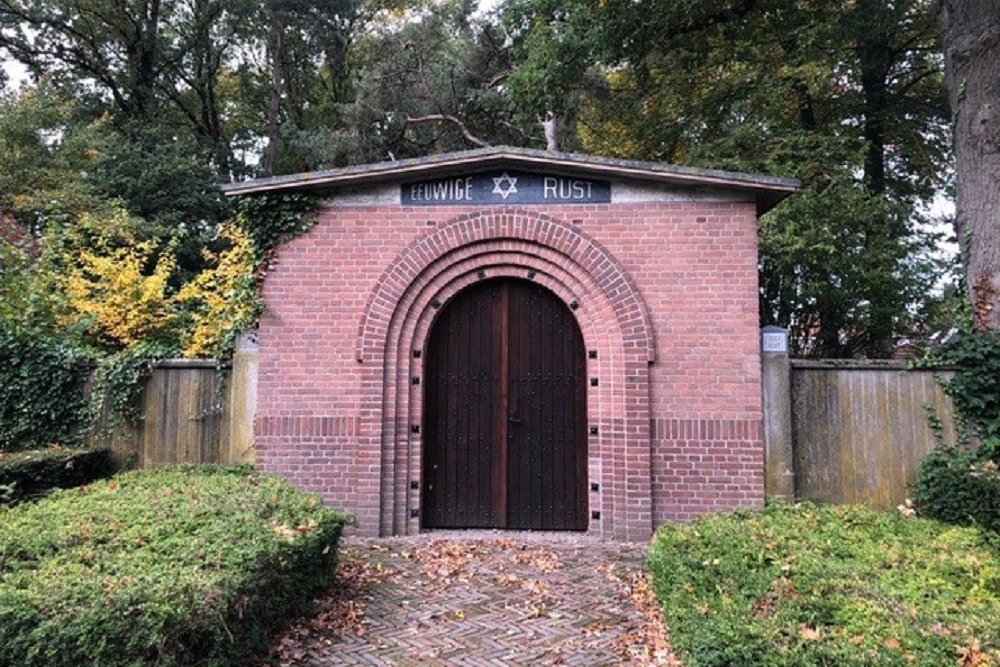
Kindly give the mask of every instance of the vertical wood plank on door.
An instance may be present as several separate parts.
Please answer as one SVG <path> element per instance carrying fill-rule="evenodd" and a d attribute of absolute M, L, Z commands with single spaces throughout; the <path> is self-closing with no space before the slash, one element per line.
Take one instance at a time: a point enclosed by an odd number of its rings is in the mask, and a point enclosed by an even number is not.
<path fill-rule="evenodd" d="M 510 406 L 516 398 L 516 386 L 512 388 L 509 381 L 510 373 L 510 361 L 513 351 L 510 330 L 511 295 L 508 283 L 504 282 L 498 291 L 498 303 L 495 313 L 492 342 L 494 354 L 493 359 L 496 403 L 492 406 L 492 414 L 496 428 L 497 436 L 492 445 L 496 454 L 492 461 L 492 469 L 494 473 L 491 478 L 493 508 L 493 525 L 504 527 L 509 526 L 509 491 L 508 480 L 509 476 L 510 454 L 509 444 L 511 424 Z"/>
<path fill-rule="evenodd" d="M 530 529 L 581 529 L 586 527 L 586 397 L 585 352 L 580 332 L 570 309 L 549 291 L 529 281 L 490 280 L 466 288 L 445 305 L 431 329 L 425 363 L 425 385 L 424 524 L 430 527 L 508 527 Z"/>

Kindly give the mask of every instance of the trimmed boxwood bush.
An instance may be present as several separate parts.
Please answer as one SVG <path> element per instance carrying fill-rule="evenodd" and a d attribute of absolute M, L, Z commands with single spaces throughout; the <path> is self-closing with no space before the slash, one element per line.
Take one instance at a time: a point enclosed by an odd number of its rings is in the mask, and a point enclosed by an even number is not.
<path fill-rule="evenodd" d="M 913 492 L 913 499 L 921 515 L 957 524 L 975 524 L 994 532 L 1000 533 L 1000 449 L 1000 438 L 991 438 L 974 448 L 939 446 L 922 460 Z"/>
<path fill-rule="evenodd" d="M 111 450 L 107 449 L 57 449 L 51 448 L 17 453 L 0 453 L 0 504 L 12 504 L 37 497 L 57 488 L 70 488 L 87 484 L 95 480 L 111 476 L 116 470 Z"/>
<path fill-rule="evenodd" d="M 858 506 L 824 507 L 780 504 L 759 513 L 744 512 L 707 518 L 689 524 L 663 526 L 657 533 L 649 555 L 654 587 L 675 649 L 686 667 L 895 666 L 988 665 L 1000 661 L 1000 637 L 996 625 L 1000 614 L 1000 555 L 984 541 L 985 534 L 977 528 L 952 526 L 929 520 L 875 512 Z"/>
<path fill-rule="evenodd" d="M 76 490 L 58 491 L 37 502 L 0 510 L 0 664 L 29 666 L 210 665 L 243 664 L 250 655 L 266 647 L 268 631 L 309 608 L 312 599 L 332 581 L 339 537 L 348 516 L 323 508 L 319 498 L 296 490 L 283 480 L 241 469 L 190 467 L 126 473 Z"/>

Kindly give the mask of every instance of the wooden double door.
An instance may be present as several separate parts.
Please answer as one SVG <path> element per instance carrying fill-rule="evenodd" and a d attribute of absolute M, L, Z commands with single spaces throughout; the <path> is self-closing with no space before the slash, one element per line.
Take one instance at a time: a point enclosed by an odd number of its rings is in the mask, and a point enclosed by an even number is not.
<path fill-rule="evenodd" d="M 550 291 L 528 280 L 494 279 L 479 282 L 456 295 L 442 310 L 432 328 L 425 360 L 422 519 L 425 527 L 584 530 L 587 526 L 586 358 L 582 335 L 570 308 Z"/>

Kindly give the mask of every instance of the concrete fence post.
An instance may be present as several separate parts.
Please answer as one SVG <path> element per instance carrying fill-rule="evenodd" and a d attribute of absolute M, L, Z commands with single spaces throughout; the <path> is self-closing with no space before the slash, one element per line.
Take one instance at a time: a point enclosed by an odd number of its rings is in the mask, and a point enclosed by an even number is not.
<path fill-rule="evenodd" d="M 765 492 L 767 497 L 792 501 L 795 497 L 794 447 L 792 432 L 791 366 L 788 354 L 788 331 L 776 326 L 766 326 L 761 331 L 763 417 L 765 452 Z"/>
<path fill-rule="evenodd" d="M 253 463 L 255 459 L 254 440 L 254 423 L 257 395 L 258 346 L 255 332 L 244 332 L 239 335 L 232 362 L 232 367 L 229 416 L 230 424 L 229 463 Z"/>

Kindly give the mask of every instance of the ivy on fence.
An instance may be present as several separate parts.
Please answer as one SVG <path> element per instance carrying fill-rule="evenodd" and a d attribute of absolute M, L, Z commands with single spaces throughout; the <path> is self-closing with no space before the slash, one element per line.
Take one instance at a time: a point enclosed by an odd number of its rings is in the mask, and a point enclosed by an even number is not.
<path fill-rule="evenodd" d="M 957 370 L 952 378 L 943 384 L 944 391 L 952 398 L 957 411 L 973 435 L 982 438 L 1000 438 L 1000 333 L 989 331 L 968 331 L 960 334 L 939 350 L 936 356 L 943 363 L 955 366 Z"/>
<path fill-rule="evenodd" d="M 922 460 L 913 492 L 913 498 L 919 511 L 926 516 L 953 523 L 973 523 L 995 532 L 1000 532 L 1000 415 L 1000 336 L 997 332 L 968 330 L 957 336 L 934 355 L 934 360 L 955 367 L 954 375 L 942 384 L 944 391 L 952 398 L 958 418 L 959 446 L 941 445 Z"/>
<path fill-rule="evenodd" d="M 215 252 L 206 251 L 207 269 L 177 291 L 164 297 L 162 305 L 174 324 L 170 334 L 112 341 L 127 346 L 117 352 L 98 354 L 84 349 L 108 349 L 107 340 L 96 341 L 67 331 L 41 337 L 27 323 L 0 319 L 0 451 L 15 451 L 81 443 L 98 424 L 104 432 L 122 425 L 134 425 L 141 417 L 140 392 L 156 361 L 177 355 L 180 347 L 191 356 L 211 355 L 218 360 L 219 378 L 216 401 L 218 410 L 223 388 L 221 373 L 234 351 L 238 332 L 255 327 L 263 308 L 259 289 L 278 245 L 304 233 L 314 225 L 321 198 L 315 195 L 284 194 L 243 196 L 234 203 L 232 221 L 222 226 L 219 241 L 223 248 Z M 101 302 L 113 311 L 116 301 Z M 90 402 L 86 397 L 89 382 Z"/>
<path fill-rule="evenodd" d="M 59 341 L 30 334 L 0 319 L 0 451 L 14 451 L 44 447 L 54 444 L 76 444 L 80 442 L 87 419 L 86 403 L 84 393 L 87 380 L 87 355 Z"/>

